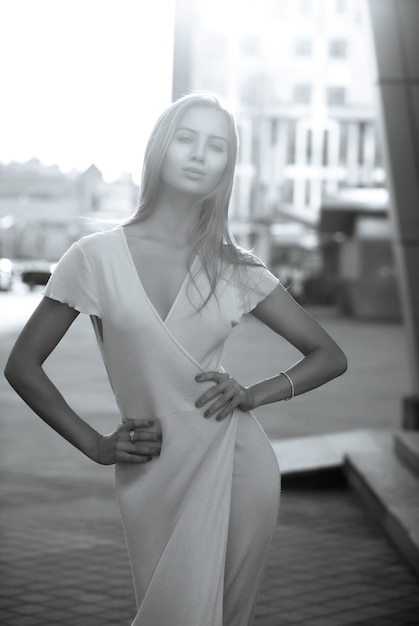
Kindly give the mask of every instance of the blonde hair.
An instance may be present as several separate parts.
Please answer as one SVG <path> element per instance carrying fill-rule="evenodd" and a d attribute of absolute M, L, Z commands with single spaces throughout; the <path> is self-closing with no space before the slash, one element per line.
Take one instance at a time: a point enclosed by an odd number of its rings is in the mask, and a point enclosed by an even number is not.
<path fill-rule="evenodd" d="M 239 144 L 236 124 L 232 113 L 226 104 L 215 94 L 200 92 L 183 96 L 168 107 L 158 119 L 153 129 L 145 149 L 140 196 L 138 206 L 134 214 L 126 223 L 134 223 L 144 220 L 152 213 L 160 182 L 160 174 L 164 157 L 182 117 L 189 108 L 200 106 L 213 108 L 223 113 L 227 122 L 229 134 L 227 166 L 215 190 L 199 199 L 199 217 L 191 234 L 192 244 L 187 263 L 192 280 L 191 266 L 194 258 L 199 255 L 202 268 L 207 275 L 210 285 L 210 291 L 200 308 L 204 306 L 214 292 L 223 268 L 226 263 L 236 269 L 241 265 L 263 265 L 258 259 L 238 245 L 230 231 L 228 220 L 228 211 L 232 191 Z"/>

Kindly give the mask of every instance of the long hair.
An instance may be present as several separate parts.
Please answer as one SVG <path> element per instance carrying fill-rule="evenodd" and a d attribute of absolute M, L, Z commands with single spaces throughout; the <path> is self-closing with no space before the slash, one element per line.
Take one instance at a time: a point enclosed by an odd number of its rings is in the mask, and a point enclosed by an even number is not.
<path fill-rule="evenodd" d="M 202 268 L 207 276 L 210 284 L 210 290 L 200 308 L 204 307 L 214 292 L 223 268 L 227 264 L 238 270 L 238 265 L 262 264 L 258 259 L 238 245 L 230 231 L 228 220 L 228 213 L 238 153 L 238 134 L 236 124 L 232 113 L 224 102 L 215 94 L 205 93 L 194 93 L 182 97 L 170 105 L 159 117 L 153 129 L 145 150 L 139 201 L 136 211 L 126 224 L 142 221 L 152 213 L 159 189 L 162 164 L 167 150 L 182 117 L 189 108 L 200 106 L 213 108 L 223 113 L 228 124 L 229 136 L 227 165 L 217 186 L 212 192 L 198 199 L 197 204 L 199 215 L 190 235 L 191 247 L 187 262 L 189 274 L 194 282 L 194 277 L 191 272 L 192 260 L 199 255 Z"/>

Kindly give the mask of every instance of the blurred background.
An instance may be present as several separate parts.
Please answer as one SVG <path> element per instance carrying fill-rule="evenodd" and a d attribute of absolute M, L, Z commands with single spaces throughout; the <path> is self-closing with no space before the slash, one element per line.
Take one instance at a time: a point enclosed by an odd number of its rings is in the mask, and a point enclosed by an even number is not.
<path fill-rule="evenodd" d="M 143 150 L 155 119 L 174 98 L 194 90 L 213 90 L 230 102 L 240 129 L 240 154 L 230 212 L 232 231 L 241 245 L 252 248 L 338 343 L 349 358 L 346 375 L 292 401 L 262 406 L 254 412 L 274 445 L 284 479 L 279 529 L 275 537 L 255 623 L 259 626 L 357 624 L 372 626 L 419 623 L 417 580 L 407 562 L 419 573 L 419 432 L 419 379 L 419 16 L 418 0 L 59 0 L 1 0 L 0 11 L 0 371 L 19 332 L 38 302 L 55 263 L 75 239 L 131 215 L 138 199 Z M 113 468 L 95 465 L 42 423 L 0 377 L 1 442 L 0 451 L 3 550 L 0 560 L 5 575 L 0 590 L 0 620 L 5 626 L 59 624 L 89 626 L 129 624 L 135 611 L 127 557 L 113 489 Z M 111 432 L 120 419 L 88 317 L 80 316 L 45 363 L 45 369 L 71 406 L 99 432 Z M 245 386 L 285 370 L 302 355 L 250 315 L 231 334 L 222 365 Z M 362 501 L 385 531 L 365 517 L 357 503 Z M 389 536 L 404 558 L 394 551 Z"/>
<path fill-rule="evenodd" d="M 228 101 L 238 117 L 241 149 L 230 215 L 233 233 L 242 245 L 254 248 L 303 304 L 338 305 L 343 313 L 360 317 L 400 320 L 401 316 L 392 250 L 388 195 L 374 99 L 373 58 L 365 0 L 228 0 L 160 0 L 150 5 L 125 0 L 121 4 L 97 2 L 4 2 L 1 28 L 3 109 L 0 125 L 0 253 L 3 290 L 12 286 L 12 274 L 21 274 L 29 286 L 45 280 L 50 267 L 77 238 L 98 226 L 83 218 L 122 219 L 132 212 L 137 200 L 143 150 L 152 122 L 173 97 L 199 89 L 215 91 Z"/>

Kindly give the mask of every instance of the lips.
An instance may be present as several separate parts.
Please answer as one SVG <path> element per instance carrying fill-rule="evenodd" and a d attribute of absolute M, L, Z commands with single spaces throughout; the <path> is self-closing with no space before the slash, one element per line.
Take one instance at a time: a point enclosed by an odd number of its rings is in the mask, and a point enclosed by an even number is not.
<path fill-rule="evenodd" d="M 193 167 L 186 167 L 182 169 L 187 173 L 193 174 L 196 175 L 200 175 L 202 176 L 206 174 L 207 173 L 203 170 L 199 168 Z"/>

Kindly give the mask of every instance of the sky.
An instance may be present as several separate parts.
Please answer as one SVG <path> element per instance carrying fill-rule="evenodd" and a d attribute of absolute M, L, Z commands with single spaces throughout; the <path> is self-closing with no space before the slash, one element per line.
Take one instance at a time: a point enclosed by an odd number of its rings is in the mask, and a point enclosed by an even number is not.
<path fill-rule="evenodd" d="M 175 0 L 0 0 L 0 162 L 7 163 L 13 160 L 24 162 L 35 156 L 47 165 L 57 164 L 66 172 L 73 168 L 83 170 L 95 163 L 109 182 L 124 172 L 132 172 L 134 179 L 139 182 L 144 147 L 154 121 L 171 100 L 174 16 Z"/>

